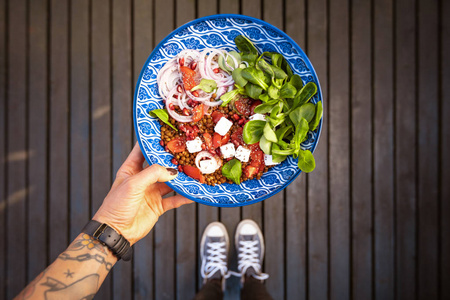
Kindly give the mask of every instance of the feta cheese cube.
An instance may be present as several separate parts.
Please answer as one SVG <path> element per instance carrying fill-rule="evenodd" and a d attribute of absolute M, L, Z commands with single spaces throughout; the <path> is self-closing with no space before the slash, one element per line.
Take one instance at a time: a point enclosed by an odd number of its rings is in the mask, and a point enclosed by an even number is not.
<path fill-rule="evenodd" d="M 199 137 L 198 137 L 193 140 L 189 141 L 186 142 L 187 150 L 188 148 L 189 153 L 195 153 L 203 150 L 201 146 L 203 142 L 202 141 Z"/>
<path fill-rule="evenodd" d="M 243 162 L 248 162 L 250 156 L 251 150 L 248 149 L 241 146 L 239 146 L 236 151 L 235 156 L 238 159 Z"/>
<path fill-rule="evenodd" d="M 220 149 L 223 156 L 223 158 L 230 158 L 234 156 L 236 151 L 235 152 L 235 147 L 233 143 L 228 143 L 228 144 L 221 146 Z"/>
<path fill-rule="evenodd" d="M 273 155 L 269 155 L 265 154 L 264 157 L 264 161 L 266 166 L 276 165 L 280 163 L 274 162 L 273 163 L 272 156 Z"/>
<path fill-rule="evenodd" d="M 266 116 L 262 114 L 257 113 L 252 115 L 249 118 L 249 120 L 259 120 L 266 121 Z"/>
<path fill-rule="evenodd" d="M 222 136 L 226 135 L 227 133 L 230 129 L 233 124 L 233 122 L 229 121 L 227 118 L 223 117 L 222 117 L 221 118 L 217 124 L 215 126 L 214 130 Z"/>

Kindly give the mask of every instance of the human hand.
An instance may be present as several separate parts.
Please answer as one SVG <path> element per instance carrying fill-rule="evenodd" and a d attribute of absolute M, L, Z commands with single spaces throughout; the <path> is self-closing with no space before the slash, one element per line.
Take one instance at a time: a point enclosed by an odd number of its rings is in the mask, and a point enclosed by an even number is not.
<path fill-rule="evenodd" d="M 164 182 L 175 178 L 178 173 L 176 169 L 168 168 L 155 164 L 144 169 L 143 166 L 145 159 L 137 143 L 126 160 L 117 172 L 116 178 L 108 194 L 93 219 L 99 222 L 108 224 L 127 239 L 131 245 L 137 242 L 148 234 L 162 214 L 167 211 L 185 204 L 194 202 L 182 196 L 178 195 L 162 199 L 162 196 L 172 191 Z"/>

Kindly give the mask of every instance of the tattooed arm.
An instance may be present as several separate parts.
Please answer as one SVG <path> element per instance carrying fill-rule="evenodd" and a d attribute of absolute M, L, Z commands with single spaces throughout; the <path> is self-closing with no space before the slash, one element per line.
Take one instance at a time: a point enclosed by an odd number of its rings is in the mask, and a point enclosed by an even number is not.
<path fill-rule="evenodd" d="M 56 260 L 18 295 L 16 299 L 92 299 L 103 281 L 113 266 L 117 261 L 117 259 L 108 248 L 86 234 L 80 234 L 70 245 Z"/>
<path fill-rule="evenodd" d="M 164 182 L 172 179 L 178 174 L 175 169 L 167 169 L 158 165 L 153 165 L 144 169 L 143 164 L 145 160 L 137 143 L 129 156 L 119 170 L 111 189 L 93 219 L 99 222 L 107 224 L 128 240 L 132 245 L 147 235 L 162 214 L 168 210 L 193 202 L 179 195 L 163 199 L 162 196 L 172 191 Z M 92 299 L 117 259 L 108 248 L 86 234 L 80 234 L 60 256 L 15 298 L 20 299 Z"/>

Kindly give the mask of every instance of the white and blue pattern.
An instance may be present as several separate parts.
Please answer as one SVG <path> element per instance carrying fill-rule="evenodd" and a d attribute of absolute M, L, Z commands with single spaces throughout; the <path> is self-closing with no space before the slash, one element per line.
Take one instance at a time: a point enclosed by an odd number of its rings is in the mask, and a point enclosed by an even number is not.
<path fill-rule="evenodd" d="M 183 49 L 195 49 L 200 50 L 207 47 L 211 47 L 229 50 L 237 50 L 234 41 L 235 37 L 242 34 L 246 36 L 253 42 L 260 52 L 268 51 L 281 53 L 287 60 L 295 73 L 300 75 L 304 83 L 315 82 L 318 87 L 318 94 L 312 98 L 312 102 L 323 101 L 319 82 L 316 74 L 308 58 L 296 43 L 283 32 L 275 27 L 263 21 L 253 18 L 240 15 L 215 15 L 195 20 L 180 27 L 163 40 L 151 53 L 142 70 L 136 87 L 134 99 L 134 116 L 135 130 L 142 150 L 149 164 L 158 164 L 168 167 L 176 167 L 171 161 L 172 155 L 166 152 L 160 144 L 160 126 L 158 120 L 150 117 L 148 111 L 158 108 L 163 108 L 163 103 L 158 91 L 156 80 L 156 74 L 167 61 L 175 56 Z M 221 185 L 211 186 L 201 183 L 181 173 L 173 180 L 168 183 L 176 192 L 198 202 L 212 206 L 231 207 L 247 205 L 261 201 L 273 195 L 282 190 L 300 174 L 296 160 L 289 156 L 283 163 L 272 168 L 258 180 L 248 180 L 239 185 L 226 183 Z M 316 148 L 322 125 L 322 121 L 317 130 L 308 134 L 308 139 L 302 143 L 301 147 L 312 151 Z"/>

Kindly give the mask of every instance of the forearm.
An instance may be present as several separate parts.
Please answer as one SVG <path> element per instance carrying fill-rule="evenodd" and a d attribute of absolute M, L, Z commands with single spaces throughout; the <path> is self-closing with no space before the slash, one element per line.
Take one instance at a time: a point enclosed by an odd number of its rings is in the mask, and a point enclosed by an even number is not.
<path fill-rule="evenodd" d="M 15 299 L 85 299 L 89 299 L 95 295 L 107 275 L 113 266 L 118 260 L 107 247 L 85 234 L 80 234 L 70 245 L 48 268 L 34 279 Z"/>

